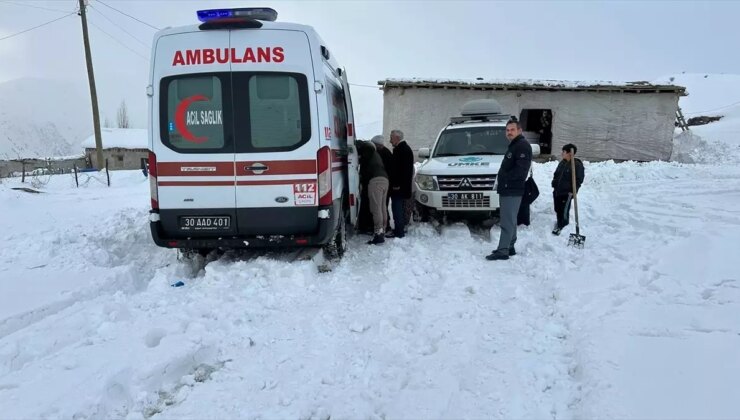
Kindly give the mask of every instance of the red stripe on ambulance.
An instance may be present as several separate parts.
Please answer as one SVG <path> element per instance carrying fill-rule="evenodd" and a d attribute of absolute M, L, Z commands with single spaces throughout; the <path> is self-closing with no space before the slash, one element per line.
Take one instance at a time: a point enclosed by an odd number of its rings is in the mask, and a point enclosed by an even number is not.
<path fill-rule="evenodd" d="M 288 175 L 317 174 L 316 160 L 282 160 L 280 161 L 240 161 L 236 163 L 236 176 L 255 175 Z M 259 163 L 268 168 L 267 170 L 257 173 L 247 168 Z"/>
<path fill-rule="evenodd" d="M 157 162 L 158 176 L 234 176 L 234 162 Z"/>

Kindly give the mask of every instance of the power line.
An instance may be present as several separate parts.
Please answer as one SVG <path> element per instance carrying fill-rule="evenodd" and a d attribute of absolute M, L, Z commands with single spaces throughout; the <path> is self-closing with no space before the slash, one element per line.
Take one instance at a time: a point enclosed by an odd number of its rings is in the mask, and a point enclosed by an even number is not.
<path fill-rule="evenodd" d="M 721 107 L 706 111 L 705 111 L 686 113 L 686 115 L 691 115 L 704 114 L 719 111 L 740 104 L 740 101 L 731 104 L 727 105 Z"/>
<path fill-rule="evenodd" d="M 145 60 L 148 61 L 149 59 L 138 52 L 134 50 L 101 28 L 97 25 L 92 22 L 89 22 L 89 24 L 108 36 L 109 37 L 119 44 L 135 54 Z"/>
<path fill-rule="evenodd" d="M 35 29 L 37 29 L 68 17 L 76 14 L 76 12 L 73 12 L 66 15 L 53 20 L 31 28 L 12 34 L 11 35 L 0 38 L 0 42 L 1 41 L 17 36 Z"/>
<path fill-rule="evenodd" d="M 370 85 L 359 84 L 349 83 L 349 85 L 353 86 L 364 87 L 378 89 L 380 89 L 381 86 L 377 85 L 376 86 Z"/>
<path fill-rule="evenodd" d="M 18 6 L 23 7 L 28 7 L 33 8 L 50 11 L 53 11 L 61 13 L 70 13 L 70 11 L 44 7 L 28 4 L 18 3 L 13 1 L 5 0 L 0 0 L 0 2 L 4 3 Z"/>
<path fill-rule="evenodd" d="M 150 46 L 146 44 L 142 41 L 119 25 L 117 24 L 100 11 L 95 8 L 91 5 L 90 8 L 94 10 L 104 18 L 110 22 L 115 26 L 145 47 L 145 48 L 149 48 Z"/>
<path fill-rule="evenodd" d="M 112 9 L 117 12 L 122 14 L 143 24 L 148 26 L 156 30 L 160 29 L 156 27 L 139 19 L 119 10 L 111 6 L 100 0 L 97 2 L 107 7 Z"/>

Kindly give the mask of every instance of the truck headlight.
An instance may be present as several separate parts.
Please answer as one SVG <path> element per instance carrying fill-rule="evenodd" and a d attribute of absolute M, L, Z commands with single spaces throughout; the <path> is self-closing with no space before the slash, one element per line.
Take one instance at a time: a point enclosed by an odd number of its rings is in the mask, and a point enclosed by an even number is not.
<path fill-rule="evenodd" d="M 420 190 L 437 190 L 438 188 L 437 184 L 433 176 L 427 175 L 419 175 L 421 174 L 415 176 L 415 181 L 417 185 Z"/>

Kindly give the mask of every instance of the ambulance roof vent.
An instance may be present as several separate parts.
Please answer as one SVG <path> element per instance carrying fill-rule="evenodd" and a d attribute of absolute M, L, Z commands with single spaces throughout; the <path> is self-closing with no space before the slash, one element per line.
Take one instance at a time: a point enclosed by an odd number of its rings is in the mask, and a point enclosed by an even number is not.
<path fill-rule="evenodd" d="M 217 9 L 201 10 L 197 11 L 198 18 L 200 21 L 205 23 L 217 20 L 224 20 L 239 19 L 254 20 L 269 21 L 274 22 L 277 18 L 277 12 L 271 8 L 235 8 L 231 9 Z"/>
<path fill-rule="evenodd" d="M 465 116 L 484 115 L 498 114 L 502 114 L 502 109 L 500 105 L 496 100 L 492 99 L 480 99 L 476 100 L 470 101 L 463 105 L 461 115 Z"/>

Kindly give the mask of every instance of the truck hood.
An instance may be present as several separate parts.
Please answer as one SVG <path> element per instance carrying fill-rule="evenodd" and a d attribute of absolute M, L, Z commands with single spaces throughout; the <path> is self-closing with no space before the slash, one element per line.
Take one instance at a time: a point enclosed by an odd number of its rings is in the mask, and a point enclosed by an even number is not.
<path fill-rule="evenodd" d="M 456 156 L 432 158 L 428 159 L 421 164 L 417 170 L 417 174 L 430 175 L 480 175 L 497 174 L 504 155 L 483 155 L 481 156 L 469 155 L 467 156 Z"/>

